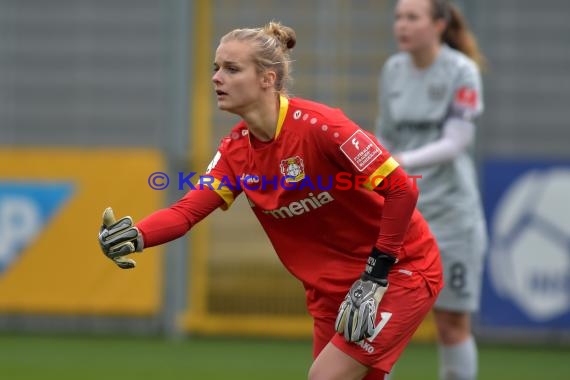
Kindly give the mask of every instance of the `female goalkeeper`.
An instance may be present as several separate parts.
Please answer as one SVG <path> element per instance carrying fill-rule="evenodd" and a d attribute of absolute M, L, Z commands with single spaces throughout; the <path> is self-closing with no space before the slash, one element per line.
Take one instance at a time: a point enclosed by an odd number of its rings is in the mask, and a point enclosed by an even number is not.
<path fill-rule="evenodd" d="M 199 186 L 170 207 L 151 214 L 135 225 L 129 216 L 116 221 L 110 208 L 105 211 L 99 239 L 103 252 L 121 268 L 132 268 L 135 264 L 128 254 L 179 238 L 217 208 L 227 209 L 240 193 L 244 193 L 284 265 L 305 286 L 308 309 L 314 320 L 314 362 L 309 372 L 309 380 L 383 379 L 388 372 L 433 304 L 442 286 L 442 270 L 436 244 L 423 218 L 415 208 L 417 193 L 411 181 L 386 149 L 337 109 L 299 98 L 288 98 L 286 88 L 290 67 L 289 50 L 295 46 L 296 36 L 291 28 L 273 22 L 261 28 L 233 30 L 222 38 L 215 54 L 213 84 L 219 109 L 241 116 L 241 120 L 222 141 Z"/>

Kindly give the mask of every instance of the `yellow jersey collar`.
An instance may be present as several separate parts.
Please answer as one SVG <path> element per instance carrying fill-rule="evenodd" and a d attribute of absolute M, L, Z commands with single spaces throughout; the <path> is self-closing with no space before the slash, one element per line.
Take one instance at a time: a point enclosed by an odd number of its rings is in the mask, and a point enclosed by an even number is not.
<path fill-rule="evenodd" d="M 279 113 L 276 131 L 275 134 L 274 139 L 277 139 L 282 129 L 284 122 L 285 118 L 287 114 L 289 102 L 288 98 L 280 94 L 279 98 L 280 102 Z"/>

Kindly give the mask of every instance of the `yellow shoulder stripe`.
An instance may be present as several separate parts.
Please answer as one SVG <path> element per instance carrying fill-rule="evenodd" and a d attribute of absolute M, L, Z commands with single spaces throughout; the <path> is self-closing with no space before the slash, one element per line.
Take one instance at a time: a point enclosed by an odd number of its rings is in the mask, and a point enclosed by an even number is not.
<path fill-rule="evenodd" d="M 234 195 L 229 185 L 224 183 L 217 179 L 215 177 L 211 184 L 214 191 L 224 200 L 225 204 L 219 207 L 223 210 L 228 210 L 231 206 L 234 201 Z"/>
<path fill-rule="evenodd" d="M 289 102 L 287 97 L 280 95 L 280 105 L 278 121 L 274 139 L 276 139 L 280 133 L 284 123 L 285 118 L 287 114 Z"/>
<path fill-rule="evenodd" d="M 369 190 L 373 190 L 382 183 L 382 181 L 398 167 L 399 163 L 392 157 L 390 157 L 375 171 L 369 177 L 367 182 L 363 186 Z"/>

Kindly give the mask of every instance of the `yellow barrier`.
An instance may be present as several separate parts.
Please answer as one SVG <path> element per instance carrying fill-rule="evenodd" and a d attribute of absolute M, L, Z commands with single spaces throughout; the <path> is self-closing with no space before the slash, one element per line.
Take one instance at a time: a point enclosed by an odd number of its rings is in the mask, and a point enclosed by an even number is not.
<path fill-rule="evenodd" d="M 105 149 L 95 150 L 29 148 L 0 150 L 0 185 L 29 184 L 41 190 L 42 184 L 68 184 L 72 190 L 66 199 L 44 225 L 37 232 L 35 236 L 0 273 L 0 312 L 7 313 L 138 315 L 155 315 L 161 306 L 162 288 L 162 248 L 155 248 L 135 257 L 138 265 L 135 270 L 125 271 L 118 268 L 101 254 L 96 237 L 101 221 L 100 217 L 105 207 L 113 206 L 117 216 L 129 214 L 135 221 L 163 206 L 164 196 L 162 192 L 150 189 L 147 180 L 153 171 L 164 171 L 165 164 L 160 153 L 154 150 L 134 149 Z"/>

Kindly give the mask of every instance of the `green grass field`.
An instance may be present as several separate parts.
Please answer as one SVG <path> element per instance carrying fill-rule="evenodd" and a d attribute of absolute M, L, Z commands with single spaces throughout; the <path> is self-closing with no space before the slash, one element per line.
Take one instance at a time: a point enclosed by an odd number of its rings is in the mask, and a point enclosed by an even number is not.
<path fill-rule="evenodd" d="M 311 359 L 311 345 L 309 341 L 287 341 L 205 338 L 191 338 L 178 342 L 146 338 L 86 337 L 68 336 L 64 337 L 0 335 L 0 379 L 13 380 L 86 380 L 117 379 L 123 380 L 168 379 L 185 379 L 278 380 L 305 379 Z M 570 379 L 570 350 L 558 348 L 490 346 L 482 346 L 480 354 L 481 367 L 480 380 L 533 380 L 542 379 L 555 380 Z M 414 344 L 408 348 L 398 364 L 393 380 L 436 380 L 436 352 L 433 345 Z"/>

